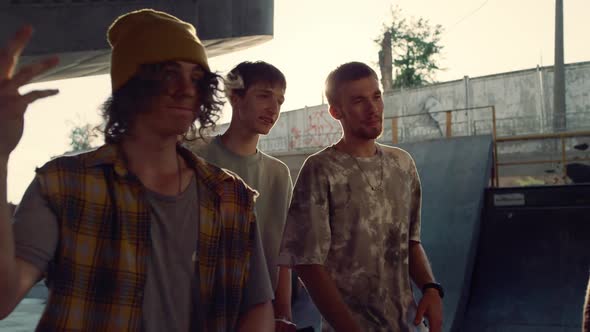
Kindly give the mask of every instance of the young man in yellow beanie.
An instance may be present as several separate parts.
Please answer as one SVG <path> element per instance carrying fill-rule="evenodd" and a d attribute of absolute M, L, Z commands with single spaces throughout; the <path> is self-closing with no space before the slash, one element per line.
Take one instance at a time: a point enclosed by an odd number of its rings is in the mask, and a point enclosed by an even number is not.
<path fill-rule="evenodd" d="M 22 28 L 0 53 L 0 316 L 7 316 L 33 285 L 45 275 L 50 291 L 48 303 L 36 330 L 43 331 L 273 331 L 272 293 L 254 210 L 256 193 L 235 176 L 198 158 L 179 144 L 178 136 L 186 138 L 196 135 L 195 120 L 202 130 L 213 125 L 222 105 L 218 97 L 218 76 L 210 72 L 204 48 L 193 26 L 165 13 L 142 9 L 119 17 L 110 28 L 112 95 L 104 106 L 106 144 L 96 150 L 75 156 L 56 158 L 37 170 L 37 175 L 25 194 L 11 224 L 6 201 L 6 179 L 8 158 L 22 136 L 23 117 L 28 105 L 37 99 L 56 94 L 56 90 L 35 91 L 21 96 L 17 89 L 58 62 L 54 58 L 28 66 L 14 74 L 15 63 L 31 34 L 31 27 Z"/>

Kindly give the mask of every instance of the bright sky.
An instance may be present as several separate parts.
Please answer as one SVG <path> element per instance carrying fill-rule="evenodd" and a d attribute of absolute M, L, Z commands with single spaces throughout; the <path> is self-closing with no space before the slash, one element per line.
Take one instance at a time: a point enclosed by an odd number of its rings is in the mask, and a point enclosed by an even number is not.
<path fill-rule="evenodd" d="M 398 5 L 405 16 L 423 17 L 433 24 L 440 24 L 446 29 L 442 37 L 443 57 L 440 63 L 445 70 L 437 75 L 437 81 L 458 79 L 466 75 L 471 77 L 530 68 L 540 65 L 552 65 L 554 40 L 554 0 L 366 0 L 362 1 L 342 0 L 275 0 L 275 33 L 272 41 L 247 50 L 210 59 L 212 69 L 225 73 L 238 63 L 245 60 L 263 60 L 272 63 L 286 74 L 288 87 L 283 111 L 319 104 L 322 100 L 323 83 L 327 74 L 339 64 L 349 61 L 363 61 L 377 69 L 377 47 L 373 41 L 381 30 L 382 24 L 388 21 L 391 6 Z M 104 76 L 57 81 L 27 86 L 24 91 L 35 88 L 60 88 L 60 95 L 35 103 L 27 112 L 24 137 L 11 156 L 8 173 L 8 200 L 19 203 L 24 191 L 33 177 L 35 168 L 42 165 L 53 156 L 61 154 L 69 149 L 68 133 L 74 124 L 100 123 L 98 107 L 108 96 L 110 85 L 108 76 Z M 590 61 L 590 50 L 588 43 L 590 0 L 566 0 L 564 5 L 565 37 L 565 63 Z M 224 122 L 230 117 L 225 111 Z"/>

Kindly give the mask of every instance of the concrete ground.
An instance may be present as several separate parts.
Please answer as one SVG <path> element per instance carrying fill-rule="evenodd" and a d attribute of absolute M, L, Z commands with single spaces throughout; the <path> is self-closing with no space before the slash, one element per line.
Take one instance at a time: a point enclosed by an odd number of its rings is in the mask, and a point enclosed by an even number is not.
<path fill-rule="evenodd" d="M 5 319 L 0 321 L 0 332 L 30 332 L 34 330 L 45 306 L 45 299 L 25 298 L 17 307 L 10 316 Z M 314 332 L 320 332 L 319 325 L 321 321 L 321 317 L 313 305 L 306 292 L 302 292 L 303 299 L 296 304 L 293 309 L 298 324 L 302 327 L 315 326 Z"/>
<path fill-rule="evenodd" d="M 15 309 L 12 314 L 5 319 L 0 321 L 0 332 L 29 332 L 34 330 L 41 315 L 44 309 L 47 296 L 47 290 L 42 281 L 31 289 L 27 296 Z M 301 288 L 299 294 L 299 300 L 293 306 L 293 314 L 296 322 L 300 328 L 313 326 L 315 332 L 320 332 L 321 316 L 313 304 L 311 299 L 305 290 Z"/>
<path fill-rule="evenodd" d="M 45 300 L 36 298 L 24 298 L 12 313 L 5 319 L 0 321 L 0 332 L 29 332 L 34 331 L 45 305 Z"/>

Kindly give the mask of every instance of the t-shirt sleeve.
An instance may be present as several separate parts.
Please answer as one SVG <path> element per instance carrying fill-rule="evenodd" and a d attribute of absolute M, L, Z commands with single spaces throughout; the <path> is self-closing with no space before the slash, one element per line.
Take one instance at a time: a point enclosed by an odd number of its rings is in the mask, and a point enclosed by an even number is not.
<path fill-rule="evenodd" d="M 28 187 L 20 203 L 17 207 L 13 217 L 13 227 L 15 242 L 16 256 L 30 263 L 43 272 L 45 272 L 50 262 L 54 257 L 57 246 L 59 234 L 59 229 L 57 217 L 51 209 L 47 201 L 41 193 L 40 182 L 37 176 Z"/>
<path fill-rule="evenodd" d="M 411 168 L 410 172 L 411 178 L 411 192 L 410 215 L 410 240 L 412 241 L 421 242 L 421 216 L 422 194 L 421 183 L 417 168 L 413 159 L 411 161 Z"/>
<path fill-rule="evenodd" d="M 289 206 L 292 199 L 293 193 L 293 184 L 290 171 L 287 168 L 287 176 L 286 174 L 287 182 L 287 205 L 285 206 Z"/>
<path fill-rule="evenodd" d="M 279 265 L 290 266 L 313 264 L 324 264 L 330 249 L 331 237 L 328 192 L 329 188 L 327 177 L 323 174 L 321 165 L 308 159 L 303 166 L 298 177 L 293 191 L 293 195 L 288 214 L 279 257 Z"/>
<path fill-rule="evenodd" d="M 243 313 L 253 306 L 270 301 L 274 299 L 274 295 L 266 263 L 265 257 L 258 227 L 257 222 L 253 250 L 250 256 L 250 266 L 248 278 L 244 292 L 244 300 L 242 301 L 240 311 Z"/>

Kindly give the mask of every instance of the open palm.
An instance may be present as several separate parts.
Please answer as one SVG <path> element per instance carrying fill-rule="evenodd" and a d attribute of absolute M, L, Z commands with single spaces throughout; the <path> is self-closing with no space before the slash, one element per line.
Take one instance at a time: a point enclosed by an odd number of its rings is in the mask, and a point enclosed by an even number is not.
<path fill-rule="evenodd" d="M 37 90 L 21 95 L 18 89 L 29 82 L 38 75 L 57 65 L 58 61 L 57 57 L 48 58 L 40 62 L 28 65 L 22 68 L 15 74 L 14 71 L 21 53 L 32 35 L 32 28 L 29 26 L 25 26 L 18 31 L 8 43 L 5 48 L 0 49 L 0 157 L 7 158 L 17 145 L 21 138 L 23 133 L 24 121 L 24 114 L 29 104 L 39 99 L 57 94 L 58 90 Z"/>

